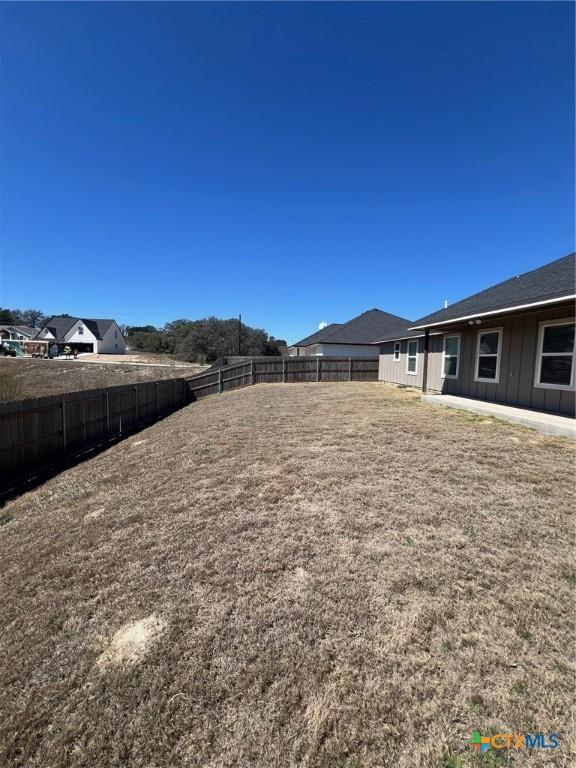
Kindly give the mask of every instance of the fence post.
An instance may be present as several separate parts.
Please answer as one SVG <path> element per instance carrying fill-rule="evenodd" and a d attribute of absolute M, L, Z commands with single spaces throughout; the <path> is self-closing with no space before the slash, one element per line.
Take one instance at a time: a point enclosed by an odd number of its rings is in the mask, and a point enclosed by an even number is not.
<path fill-rule="evenodd" d="M 65 399 L 66 398 L 62 397 L 61 405 L 62 413 L 62 423 L 63 445 L 63 452 L 66 453 L 67 447 L 66 423 L 66 404 Z"/>
<path fill-rule="evenodd" d="M 286 383 L 286 358 L 282 357 L 282 383 Z"/>
<path fill-rule="evenodd" d="M 317 359 L 316 370 L 316 382 L 319 382 L 320 380 L 320 363 L 321 359 L 318 355 Z"/>
<path fill-rule="evenodd" d="M 106 436 L 109 437 L 110 435 L 110 418 L 109 397 L 109 393 L 107 390 L 105 394 L 106 410 Z"/>
<path fill-rule="evenodd" d="M 255 379 L 254 360 L 251 360 L 250 363 L 251 385 L 255 385 L 256 382 Z"/>
<path fill-rule="evenodd" d="M 349 360 L 349 381 L 352 381 L 352 376 L 353 372 L 352 367 L 352 357 L 350 357 Z"/>
<path fill-rule="evenodd" d="M 218 393 L 222 393 L 223 390 L 222 385 L 222 370 L 219 366 L 218 373 Z"/>

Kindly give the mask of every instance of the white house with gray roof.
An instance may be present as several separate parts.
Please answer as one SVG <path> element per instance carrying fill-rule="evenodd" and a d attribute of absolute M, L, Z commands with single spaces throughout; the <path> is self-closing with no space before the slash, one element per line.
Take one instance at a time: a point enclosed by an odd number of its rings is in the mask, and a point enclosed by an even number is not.
<path fill-rule="evenodd" d="M 406 319 L 378 309 L 371 309 L 344 323 L 333 323 L 288 347 L 288 356 L 335 356 L 358 357 L 377 357 L 379 350 L 373 344 L 384 335 L 404 327 L 410 322 Z"/>
<path fill-rule="evenodd" d="M 116 321 L 111 319 L 97 319 L 57 316 L 48 320 L 38 334 L 37 339 L 54 343 L 51 345 L 55 347 L 61 352 L 64 346 L 68 346 L 81 352 L 91 352 L 103 354 L 124 354 L 126 350 L 126 343 L 121 330 Z"/>

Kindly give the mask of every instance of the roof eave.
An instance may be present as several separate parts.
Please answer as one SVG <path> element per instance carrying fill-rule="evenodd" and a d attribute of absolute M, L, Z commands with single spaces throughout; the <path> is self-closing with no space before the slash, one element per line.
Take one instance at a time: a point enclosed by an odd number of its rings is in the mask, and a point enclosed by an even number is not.
<path fill-rule="evenodd" d="M 576 294 L 572 294 L 565 296 L 557 297 L 550 299 L 504 308 L 482 312 L 475 313 L 441 321 L 412 326 L 408 330 L 419 330 L 452 324 L 483 317 L 507 314 L 513 312 L 554 303 L 559 303 L 576 299 Z"/>

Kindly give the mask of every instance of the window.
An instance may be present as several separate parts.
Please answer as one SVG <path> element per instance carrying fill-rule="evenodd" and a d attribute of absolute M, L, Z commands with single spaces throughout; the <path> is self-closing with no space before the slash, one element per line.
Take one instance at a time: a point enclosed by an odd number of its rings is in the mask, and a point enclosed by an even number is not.
<path fill-rule="evenodd" d="M 79 325 L 78 329 L 78 333 L 79 335 L 83 335 L 84 331 L 84 327 L 81 325 Z"/>
<path fill-rule="evenodd" d="M 442 378 L 458 378 L 459 370 L 460 335 L 444 336 L 442 371 Z"/>
<path fill-rule="evenodd" d="M 401 344 L 400 342 L 395 342 L 394 345 L 393 359 L 394 361 L 398 361 L 400 360 L 400 356 Z"/>
<path fill-rule="evenodd" d="M 117 338 L 117 332 L 115 329 L 114 334 L 114 338 Z"/>
<path fill-rule="evenodd" d="M 536 387 L 555 389 L 569 389 L 573 386 L 574 378 L 575 324 L 573 320 L 540 323 L 535 383 Z"/>
<path fill-rule="evenodd" d="M 407 350 L 407 363 L 406 372 L 412 375 L 416 375 L 417 371 L 417 363 L 418 341 L 417 340 L 413 341 L 408 341 Z"/>
<path fill-rule="evenodd" d="M 502 328 L 478 331 L 477 351 L 476 358 L 475 381 L 481 382 L 498 383 L 499 377 Z"/>

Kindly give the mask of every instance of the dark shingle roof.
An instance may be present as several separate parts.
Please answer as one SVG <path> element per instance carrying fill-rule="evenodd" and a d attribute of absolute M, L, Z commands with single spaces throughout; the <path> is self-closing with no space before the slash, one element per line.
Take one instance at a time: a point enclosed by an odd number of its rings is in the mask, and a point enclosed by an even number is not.
<path fill-rule="evenodd" d="M 106 332 L 109 328 L 115 321 L 110 319 L 82 319 L 85 325 L 94 335 L 97 339 L 101 340 Z"/>
<path fill-rule="evenodd" d="M 410 328 L 418 328 L 469 317 L 488 312 L 495 312 L 542 301 L 565 298 L 576 293 L 576 277 L 575 254 L 573 253 L 532 271 L 516 276 L 464 299 L 446 308 L 423 317 L 411 324 Z"/>
<path fill-rule="evenodd" d="M 58 316 L 52 318 L 44 324 L 52 334 L 56 340 L 62 340 L 75 323 L 81 320 L 84 324 L 94 335 L 100 341 L 108 329 L 115 321 L 108 319 L 94 319 L 71 317 L 66 317 Z"/>
<path fill-rule="evenodd" d="M 8 324 L 0 324 L 0 330 L 7 330 L 29 336 L 33 337 L 37 334 L 37 329 L 29 326 Z"/>
<path fill-rule="evenodd" d="M 369 344 L 378 340 L 383 336 L 411 324 L 411 321 L 377 309 L 372 309 L 343 324 L 333 324 L 319 333 L 323 334 L 321 338 L 314 338 L 317 334 L 311 335 L 293 346 L 307 346 L 314 343 L 339 344 Z"/>
<path fill-rule="evenodd" d="M 48 320 L 44 325 L 56 339 L 62 339 L 70 329 L 78 320 L 78 318 L 56 316 Z"/>
<path fill-rule="evenodd" d="M 324 328 L 306 337 L 300 341 L 292 345 L 293 347 L 300 346 L 305 346 L 310 345 L 315 343 L 319 343 L 334 329 L 343 325 L 338 323 L 333 323 L 328 325 Z"/>
<path fill-rule="evenodd" d="M 420 337 L 424 335 L 424 331 L 415 330 L 411 330 L 405 326 L 404 327 L 397 329 L 394 331 L 384 335 L 377 339 L 375 343 L 398 340 L 403 339 Z"/>
<path fill-rule="evenodd" d="M 31 326 L 22 325 L 18 325 L 13 327 L 15 327 L 17 331 L 30 336 L 30 337 L 34 337 L 38 333 L 38 329 Z"/>

